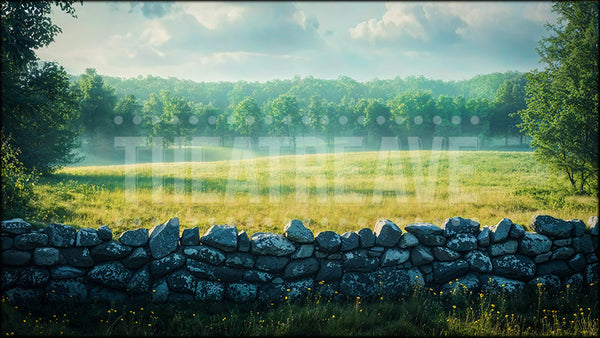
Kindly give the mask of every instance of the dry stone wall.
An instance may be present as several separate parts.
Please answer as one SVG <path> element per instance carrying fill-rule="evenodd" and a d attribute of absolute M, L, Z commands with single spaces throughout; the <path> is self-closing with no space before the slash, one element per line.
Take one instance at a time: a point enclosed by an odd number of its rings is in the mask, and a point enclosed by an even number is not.
<path fill-rule="evenodd" d="M 75 229 L 67 225 L 54 223 L 41 230 L 33 230 L 31 225 L 20 218 L 1 222 L 2 268 L 2 293 L 16 302 L 53 301 L 77 301 L 93 298 L 104 301 L 121 302 L 130 299 L 143 299 L 158 302 L 231 300 L 237 302 L 274 302 L 285 299 L 293 299 L 308 293 L 318 293 L 325 297 L 340 297 L 401 296 L 423 287 L 449 291 L 457 288 L 494 293 L 518 293 L 528 286 L 556 290 L 569 287 L 580 291 L 598 281 L 598 216 L 589 217 L 588 228 L 582 220 L 563 220 L 545 215 L 535 215 L 528 226 L 536 232 L 526 232 L 523 227 L 504 217 L 496 226 L 481 227 L 476 221 L 459 217 L 447 218 L 440 227 L 430 223 L 415 223 L 406 225 L 403 231 L 390 220 L 378 220 L 373 230 L 366 228 L 340 235 L 332 231 L 319 232 L 316 236 L 298 220 L 293 220 L 284 227 L 283 234 L 257 232 L 251 236 L 231 225 L 214 225 L 201 237 L 197 227 L 181 231 L 178 217 L 150 229 L 138 229 L 125 232 L 115 241 L 109 227 Z"/>

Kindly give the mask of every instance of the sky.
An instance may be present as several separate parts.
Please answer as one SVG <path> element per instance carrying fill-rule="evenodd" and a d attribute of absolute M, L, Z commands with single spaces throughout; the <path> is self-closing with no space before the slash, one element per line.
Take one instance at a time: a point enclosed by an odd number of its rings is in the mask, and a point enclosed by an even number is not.
<path fill-rule="evenodd" d="M 547 22 L 555 23 L 556 15 L 551 12 L 551 2 L 305 2 L 89 2 L 75 3 L 77 19 L 54 8 L 51 18 L 62 30 L 53 43 L 36 51 L 41 60 L 58 62 L 71 74 L 81 74 L 88 68 L 95 68 L 99 74 L 125 78 L 150 75 L 166 78 L 173 77 L 201 82 L 246 80 L 263 82 L 274 79 L 288 79 L 294 76 L 336 79 L 340 76 L 348 76 L 359 81 L 423 75 L 428 78 L 446 80 L 468 79 L 476 75 L 513 70 L 524 72 L 541 67 L 536 49 L 540 38 L 549 35 L 544 26 Z"/>

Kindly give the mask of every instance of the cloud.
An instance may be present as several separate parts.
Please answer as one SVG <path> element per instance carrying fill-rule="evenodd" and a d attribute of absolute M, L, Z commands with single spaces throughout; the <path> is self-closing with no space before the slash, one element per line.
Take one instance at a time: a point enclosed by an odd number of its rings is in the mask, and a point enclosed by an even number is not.
<path fill-rule="evenodd" d="M 172 7 L 173 3 L 171 2 L 164 2 L 130 2 L 130 8 L 129 13 L 139 8 L 144 17 L 149 18 L 159 18 L 164 16 L 171 12 Z"/>

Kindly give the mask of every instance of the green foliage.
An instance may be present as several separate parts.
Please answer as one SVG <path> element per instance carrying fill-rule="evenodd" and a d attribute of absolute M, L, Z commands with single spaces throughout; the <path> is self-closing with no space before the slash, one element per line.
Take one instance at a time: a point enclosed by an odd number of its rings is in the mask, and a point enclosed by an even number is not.
<path fill-rule="evenodd" d="M 274 100 L 273 100 L 269 106 L 267 113 L 267 118 L 270 118 L 271 123 L 267 127 L 270 136 L 294 136 L 296 128 L 301 122 L 298 104 L 294 96 L 285 95 L 281 95 Z"/>
<path fill-rule="evenodd" d="M 95 69 L 91 68 L 87 68 L 85 72 L 74 86 L 74 91 L 78 92 L 79 96 L 80 114 L 80 123 L 84 130 L 84 135 L 91 139 L 95 143 L 99 137 L 106 135 L 113 127 L 113 119 L 116 100 L 113 88 L 105 85 L 101 76 L 97 74 Z"/>
<path fill-rule="evenodd" d="M 546 67 L 543 71 L 534 71 L 527 75 L 527 108 L 519 112 L 524 123 L 518 126 L 534 139 L 531 144 L 535 149 L 535 154 L 540 161 L 547 163 L 552 170 L 565 174 L 573 187 L 580 193 L 598 193 L 598 80 L 598 4 L 593 2 L 558 2 L 553 5 L 553 11 L 559 14 L 559 26 L 547 25 L 553 35 L 540 41 L 538 52 Z"/>
<path fill-rule="evenodd" d="M 262 122 L 260 109 L 253 98 L 247 97 L 238 103 L 235 108 L 232 115 L 232 122 L 231 126 L 240 136 L 256 136 Z"/>
<path fill-rule="evenodd" d="M 12 146 L 4 136 L 0 136 L 1 140 L 1 177 L 2 203 L 3 219 L 7 219 L 15 217 L 23 217 L 30 208 L 29 202 L 34 196 L 33 186 L 37 178 L 37 174 L 28 171 L 18 159 L 19 150 L 12 147 Z"/>

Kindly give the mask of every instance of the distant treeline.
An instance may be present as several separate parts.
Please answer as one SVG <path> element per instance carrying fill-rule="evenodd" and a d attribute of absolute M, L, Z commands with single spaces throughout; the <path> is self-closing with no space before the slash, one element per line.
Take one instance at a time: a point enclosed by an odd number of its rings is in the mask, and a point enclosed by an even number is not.
<path fill-rule="evenodd" d="M 109 136 L 160 136 L 171 141 L 174 137 L 209 136 L 285 136 L 314 135 L 326 137 L 335 136 L 364 136 L 373 141 L 382 136 L 418 136 L 428 140 L 434 136 L 453 136 L 464 135 L 484 137 L 502 137 L 521 136 L 516 125 L 521 121 L 516 112 L 526 107 L 525 98 L 526 74 L 513 71 L 480 75 L 467 80 L 449 81 L 427 79 L 422 76 L 360 82 L 342 75 L 336 81 L 296 76 L 291 79 L 262 82 L 203 82 L 150 76 L 125 79 L 98 75 L 94 69 L 87 69 L 85 74 L 72 77 L 73 89 L 79 93 L 81 110 L 81 123 L 86 137 L 94 143 Z"/>

